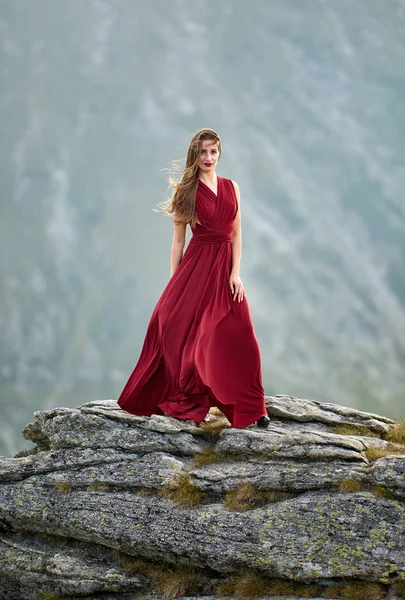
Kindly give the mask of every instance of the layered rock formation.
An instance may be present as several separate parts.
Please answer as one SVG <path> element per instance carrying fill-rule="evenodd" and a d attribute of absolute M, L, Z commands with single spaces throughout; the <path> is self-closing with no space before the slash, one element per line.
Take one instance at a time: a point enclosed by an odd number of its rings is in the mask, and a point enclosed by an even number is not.
<path fill-rule="evenodd" d="M 37 445 L 13 458 L 0 458 L 1 599 L 102 598 L 106 599 L 202 597 L 207 598 L 322 598 L 369 599 L 405 597 L 405 466 L 404 423 L 341 406 L 280 395 L 266 398 L 271 423 L 267 431 L 256 428 L 234 429 L 214 410 L 210 422 L 201 426 L 161 416 L 138 417 L 121 410 L 114 400 L 88 402 L 75 409 L 61 408 L 35 412 L 35 421 L 24 429 L 23 435 Z"/>

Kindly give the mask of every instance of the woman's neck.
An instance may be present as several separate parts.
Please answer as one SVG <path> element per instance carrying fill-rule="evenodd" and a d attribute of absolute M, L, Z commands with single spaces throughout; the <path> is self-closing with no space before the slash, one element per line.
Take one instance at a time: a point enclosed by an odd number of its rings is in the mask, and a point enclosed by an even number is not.
<path fill-rule="evenodd" d="M 211 173 L 208 173 L 200 172 L 198 177 L 201 180 L 212 187 L 215 187 L 217 183 L 217 175 L 215 172 Z"/>

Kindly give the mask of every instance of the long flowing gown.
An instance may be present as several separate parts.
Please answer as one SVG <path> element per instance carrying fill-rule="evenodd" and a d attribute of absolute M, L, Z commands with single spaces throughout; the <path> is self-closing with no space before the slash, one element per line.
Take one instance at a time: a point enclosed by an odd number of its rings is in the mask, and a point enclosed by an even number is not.
<path fill-rule="evenodd" d="M 226 416 L 234 428 L 246 427 L 266 415 L 259 345 L 255 334 L 247 298 L 234 300 L 229 281 L 232 265 L 232 232 L 238 206 L 235 190 L 231 180 L 217 175 L 217 195 L 199 179 L 196 197 L 196 212 L 199 223 L 192 229 L 192 236 L 179 265 L 164 289 L 151 315 L 140 356 L 136 365 L 117 401 L 120 407 L 130 413 L 138 415 L 167 414 L 180 419 L 193 419 L 197 424 L 203 420 L 212 406 L 219 408 Z"/>

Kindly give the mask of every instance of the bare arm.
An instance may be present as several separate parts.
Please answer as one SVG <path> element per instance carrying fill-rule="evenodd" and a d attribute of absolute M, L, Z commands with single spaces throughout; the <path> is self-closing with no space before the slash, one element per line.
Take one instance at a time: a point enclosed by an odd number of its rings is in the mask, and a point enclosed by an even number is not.
<path fill-rule="evenodd" d="M 178 225 L 174 224 L 174 231 L 171 250 L 171 277 L 178 267 L 181 262 L 183 256 L 183 252 L 186 240 L 186 228 L 187 226 L 184 222 Z"/>
<path fill-rule="evenodd" d="M 232 267 L 229 280 L 231 291 L 233 295 L 233 301 L 237 298 L 239 302 L 243 301 L 246 294 L 244 286 L 239 276 L 242 247 L 241 217 L 240 206 L 240 196 L 239 187 L 236 182 L 232 181 L 234 186 L 238 204 L 238 208 L 234 223 L 232 238 Z"/>
<path fill-rule="evenodd" d="M 241 224 L 240 201 L 240 193 L 238 184 L 234 181 L 232 181 L 235 188 L 236 195 L 238 203 L 238 210 L 235 218 L 234 223 L 232 238 L 232 274 L 239 275 L 240 271 L 240 264 L 242 248 L 242 237 Z"/>

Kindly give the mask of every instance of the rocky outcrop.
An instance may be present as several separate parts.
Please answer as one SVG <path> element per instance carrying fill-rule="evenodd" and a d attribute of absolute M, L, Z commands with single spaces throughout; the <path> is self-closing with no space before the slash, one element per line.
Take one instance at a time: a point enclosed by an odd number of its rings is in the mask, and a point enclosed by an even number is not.
<path fill-rule="evenodd" d="M 138 417 L 121 410 L 114 400 L 88 402 L 75 409 L 61 408 L 35 412 L 35 421 L 24 429 L 23 435 L 37 445 L 13 458 L 0 457 L 1 599 L 112 598 L 175 598 L 183 596 L 211 598 L 395 598 L 405 597 L 405 424 L 342 406 L 284 396 L 266 398 L 271 423 L 267 431 L 256 428 L 232 429 L 218 411 L 212 411 L 210 422 L 200 426 L 163 416 Z"/>

